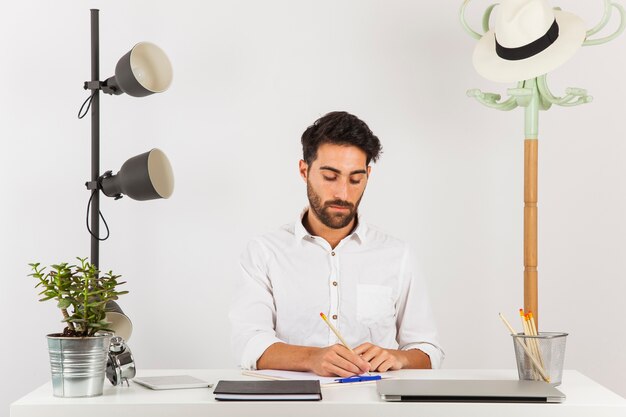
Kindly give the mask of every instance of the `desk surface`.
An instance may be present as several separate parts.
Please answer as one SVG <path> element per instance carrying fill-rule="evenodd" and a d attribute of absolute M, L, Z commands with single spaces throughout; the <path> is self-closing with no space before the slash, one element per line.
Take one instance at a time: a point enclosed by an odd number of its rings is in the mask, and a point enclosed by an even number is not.
<path fill-rule="evenodd" d="M 130 387 L 113 387 L 105 380 L 104 396 L 78 399 L 53 398 L 50 381 L 12 404 L 10 410 L 10 417 L 74 417 L 175 416 L 180 417 L 251 416 L 324 416 L 388 416 L 500 416 L 540 417 L 573 416 L 626 416 L 626 400 L 576 371 L 564 371 L 563 384 L 557 388 L 567 395 L 566 402 L 559 404 L 453 403 L 388 403 L 379 400 L 375 384 L 369 383 L 322 387 L 323 400 L 318 402 L 220 402 L 215 400 L 211 389 L 200 389 L 153 391 L 131 381 Z M 403 370 L 391 372 L 397 378 L 428 379 L 517 379 L 517 372 L 513 370 Z M 237 370 L 197 370 L 145 370 L 137 372 L 139 376 L 189 374 L 216 384 L 219 379 L 249 380 L 254 378 L 244 376 Z"/>

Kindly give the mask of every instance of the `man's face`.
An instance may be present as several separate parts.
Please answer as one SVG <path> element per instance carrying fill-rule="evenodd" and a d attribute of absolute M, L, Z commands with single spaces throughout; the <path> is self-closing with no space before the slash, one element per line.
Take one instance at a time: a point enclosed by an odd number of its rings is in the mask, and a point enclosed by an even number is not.
<path fill-rule="evenodd" d="M 359 204 L 365 190 L 371 168 L 366 165 L 366 153 L 358 147 L 332 144 L 321 144 L 318 149 L 316 160 L 309 166 L 304 161 L 300 161 L 300 173 L 307 183 L 307 193 L 311 209 L 319 220 L 327 227 L 335 229 L 340 229 L 349 225 L 356 215 Z"/>

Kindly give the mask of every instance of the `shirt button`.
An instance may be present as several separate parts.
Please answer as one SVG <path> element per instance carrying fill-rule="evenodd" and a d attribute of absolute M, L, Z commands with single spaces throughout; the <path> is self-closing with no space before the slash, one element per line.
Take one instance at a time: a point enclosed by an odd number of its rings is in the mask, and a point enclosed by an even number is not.
<path fill-rule="evenodd" d="M 334 251 L 330 253 L 332 254 L 330 255 L 335 256 L 335 252 Z"/>
<path fill-rule="evenodd" d="M 337 320 L 337 315 L 332 315 L 332 319 L 335 320 Z"/>
<path fill-rule="evenodd" d="M 333 281 L 332 284 L 333 286 L 337 286 L 339 284 L 335 281 Z"/>

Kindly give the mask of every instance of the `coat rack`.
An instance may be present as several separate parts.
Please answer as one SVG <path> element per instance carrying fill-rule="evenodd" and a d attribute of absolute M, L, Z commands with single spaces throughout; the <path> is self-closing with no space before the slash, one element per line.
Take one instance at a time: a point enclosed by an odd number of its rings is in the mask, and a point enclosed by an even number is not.
<path fill-rule="evenodd" d="M 509 111 L 517 107 L 523 107 L 525 120 L 524 170 L 524 310 L 532 311 L 538 326 L 538 303 L 537 236 L 537 183 L 538 161 L 538 123 L 540 110 L 549 110 L 552 105 L 570 107 L 591 102 L 592 98 L 584 88 L 567 88 L 563 97 L 554 96 L 548 87 L 547 73 L 535 78 L 519 81 L 516 88 L 507 89 L 509 97 L 504 101 L 500 94 L 482 92 L 478 89 L 467 90 L 467 95 L 474 98 L 480 103 L 492 109 Z M 623 33 L 626 26 L 626 12 L 622 6 L 610 0 L 604 0 L 604 13 L 602 19 L 595 27 L 587 31 L 583 46 L 591 46 L 603 44 L 613 40 Z M 607 26 L 616 10 L 620 14 L 620 25 L 614 33 L 603 38 L 589 39 Z M 471 0 L 463 0 L 459 14 L 461 23 L 466 32 L 475 39 L 481 39 L 483 35 L 473 30 L 468 24 L 465 17 L 465 10 Z M 484 13 L 482 20 L 483 34 L 489 31 L 489 23 L 492 12 L 498 4 L 491 4 Z"/>

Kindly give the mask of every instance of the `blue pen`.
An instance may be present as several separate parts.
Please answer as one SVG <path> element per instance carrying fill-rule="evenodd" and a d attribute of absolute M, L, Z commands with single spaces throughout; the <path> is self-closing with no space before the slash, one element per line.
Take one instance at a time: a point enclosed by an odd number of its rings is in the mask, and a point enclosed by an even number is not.
<path fill-rule="evenodd" d="M 351 376 L 351 377 L 335 379 L 336 382 L 343 383 L 361 382 L 366 381 L 371 381 L 378 380 L 382 379 L 380 375 L 357 375 L 355 376 Z"/>

